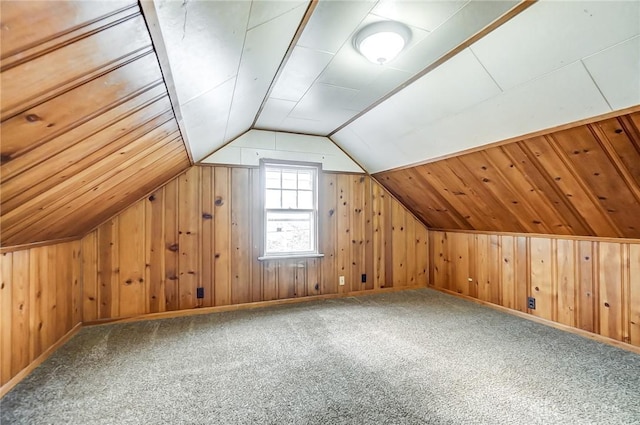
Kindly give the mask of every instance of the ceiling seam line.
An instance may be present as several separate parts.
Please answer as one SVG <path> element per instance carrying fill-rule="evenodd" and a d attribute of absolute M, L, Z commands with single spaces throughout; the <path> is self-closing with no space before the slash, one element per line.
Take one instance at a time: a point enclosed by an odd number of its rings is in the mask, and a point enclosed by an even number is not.
<path fill-rule="evenodd" d="M 614 111 L 614 109 L 611 105 L 599 86 L 595 80 L 593 76 L 582 59 L 579 60 L 590 79 L 593 83 L 611 111 Z"/>

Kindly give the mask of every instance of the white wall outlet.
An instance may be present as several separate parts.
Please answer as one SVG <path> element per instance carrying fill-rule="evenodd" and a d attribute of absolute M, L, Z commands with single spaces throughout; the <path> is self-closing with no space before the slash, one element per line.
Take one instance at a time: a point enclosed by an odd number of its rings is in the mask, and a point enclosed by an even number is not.
<path fill-rule="evenodd" d="M 345 277 L 343 276 L 339 276 L 339 284 L 340 286 L 344 286 L 345 284 Z"/>

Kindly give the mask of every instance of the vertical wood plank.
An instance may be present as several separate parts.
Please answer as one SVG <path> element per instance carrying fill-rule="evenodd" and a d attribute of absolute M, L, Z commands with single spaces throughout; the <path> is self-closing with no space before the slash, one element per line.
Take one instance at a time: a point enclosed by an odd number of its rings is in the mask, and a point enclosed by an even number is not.
<path fill-rule="evenodd" d="M 42 285 L 56 284 L 54 280 L 49 278 L 48 259 L 47 250 L 53 248 L 50 246 L 45 246 L 31 249 L 29 257 L 29 287 L 31 307 L 30 310 L 30 362 L 41 354 L 44 346 L 42 338 L 44 322 L 42 315 L 43 311 L 42 292 L 43 294 Z M 47 326 L 51 324 L 47 323 Z"/>
<path fill-rule="evenodd" d="M 623 310 L 622 287 L 623 283 L 622 244 L 605 242 L 600 242 L 598 259 L 599 261 L 599 310 L 600 334 L 618 340 L 622 340 L 623 334 L 623 322 L 622 324 Z"/>
<path fill-rule="evenodd" d="M 174 179 L 167 184 L 164 188 L 164 201 L 165 205 L 164 212 L 164 260 L 165 268 L 164 272 L 165 280 L 165 292 L 164 296 L 165 302 L 165 311 L 179 310 L 179 281 L 178 264 L 179 254 L 178 231 L 178 179 Z"/>
<path fill-rule="evenodd" d="M 82 255 L 81 240 L 76 240 L 71 243 L 72 252 L 71 265 L 72 293 L 71 297 L 72 305 L 72 313 L 69 330 L 74 326 L 82 321 L 82 266 L 81 259 Z"/>
<path fill-rule="evenodd" d="M 277 299 L 283 299 L 294 298 L 296 294 L 296 284 L 297 262 L 294 260 L 278 260 L 278 273 L 277 286 L 278 292 Z"/>
<path fill-rule="evenodd" d="M 417 271 L 416 267 L 417 263 L 416 258 L 418 240 L 416 236 L 416 222 L 413 216 L 405 210 L 406 228 L 405 242 L 406 250 L 406 266 L 407 276 L 406 281 L 408 286 L 412 286 L 416 285 L 417 277 Z"/>
<path fill-rule="evenodd" d="M 492 284 L 490 276 L 490 246 L 489 235 L 483 234 L 475 235 L 475 264 L 478 298 L 484 301 L 491 302 L 491 286 Z"/>
<path fill-rule="evenodd" d="M 372 246 L 374 269 L 373 282 L 375 290 L 385 285 L 385 259 L 384 238 L 385 232 L 383 226 L 384 225 L 383 210 L 384 205 L 382 196 L 383 190 L 379 183 L 373 182 L 372 187 L 372 228 L 373 236 Z"/>
<path fill-rule="evenodd" d="M 418 222 L 416 225 L 416 237 L 417 241 L 416 248 L 416 267 L 417 271 L 416 280 L 416 284 L 424 286 L 428 285 L 429 259 L 429 254 L 428 249 L 429 243 L 428 232 L 425 226 Z"/>
<path fill-rule="evenodd" d="M 363 290 L 366 284 L 361 281 L 362 274 L 366 273 L 365 254 L 365 215 L 364 208 L 365 184 L 366 178 L 362 175 L 350 176 L 351 187 L 350 185 L 350 201 L 351 205 L 349 218 L 351 226 L 351 241 L 349 254 L 351 258 L 350 273 L 350 277 L 346 278 L 350 281 L 350 290 L 353 291 Z"/>
<path fill-rule="evenodd" d="M 365 267 L 366 281 L 363 289 L 370 290 L 374 288 L 374 263 L 373 240 L 373 220 L 372 197 L 372 188 L 373 182 L 370 176 L 365 176 L 365 183 L 364 210 L 365 218 L 365 233 L 364 237 L 365 241 Z"/>
<path fill-rule="evenodd" d="M 11 371 L 12 345 L 12 314 L 13 310 L 12 303 L 13 299 L 12 295 L 13 279 L 13 253 L 9 252 L 0 254 L 0 385 L 4 385 L 13 376 Z"/>
<path fill-rule="evenodd" d="M 278 262 L 273 260 L 269 261 L 263 261 L 262 266 L 263 298 L 265 301 L 274 300 L 278 298 Z"/>
<path fill-rule="evenodd" d="M 224 167 L 215 167 L 214 174 L 214 204 L 215 208 L 214 217 L 215 234 L 214 239 L 214 305 L 229 305 L 231 301 L 231 274 L 230 265 L 231 260 L 230 256 L 231 238 L 230 230 L 231 226 L 231 215 L 230 206 L 231 202 L 230 183 L 230 173 L 228 168 Z"/>
<path fill-rule="evenodd" d="M 575 298 L 576 288 L 575 245 L 574 241 L 570 240 L 556 239 L 557 253 L 557 275 L 556 279 L 557 283 L 557 314 L 556 321 L 571 326 L 576 326 L 575 309 L 576 311 Z"/>
<path fill-rule="evenodd" d="M 578 279 L 576 291 L 577 312 L 576 313 L 577 327 L 590 332 L 596 332 L 596 320 L 595 315 L 596 309 L 595 300 L 597 299 L 594 284 L 597 279 L 595 277 L 593 243 L 589 241 L 577 241 L 578 259 L 577 267 L 578 269 Z"/>
<path fill-rule="evenodd" d="M 97 241 L 97 232 L 95 230 L 85 236 L 82 240 L 82 295 L 83 321 L 91 321 L 95 320 L 99 317 L 98 296 L 98 264 Z"/>
<path fill-rule="evenodd" d="M 114 299 L 118 303 L 121 316 L 126 317 L 133 316 L 145 313 L 147 303 L 145 279 L 146 272 L 145 257 L 145 237 L 144 233 L 145 207 L 144 202 L 137 202 L 118 216 L 118 252 L 117 261 L 119 272 L 119 297 Z"/>
<path fill-rule="evenodd" d="M 306 281 L 307 285 L 306 290 L 307 295 L 320 295 L 321 269 L 321 264 L 319 259 L 310 258 L 306 260 Z"/>
<path fill-rule="evenodd" d="M 351 255 L 351 246 L 352 242 L 351 233 L 351 216 L 350 211 L 351 207 L 350 188 L 351 184 L 349 175 L 341 174 L 337 176 L 337 193 L 338 197 L 337 208 L 337 242 L 336 253 L 337 257 L 336 266 L 338 276 L 345 276 L 345 286 L 338 286 L 338 293 L 347 293 L 352 284 L 350 281 L 351 275 L 350 271 L 352 262 Z"/>
<path fill-rule="evenodd" d="M 382 188 L 380 196 L 382 199 L 382 217 L 383 221 L 382 225 L 383 233 L 384 260 L 385 264 L 384 269 L 384 287 L 394 287 L 394 277 L 393 236 L 393 220 L 392 203 L 395 202 L 391 194 Z"/>
<path fill-rule="evenodd" d="M 251 301 L 251 271 L 250 267 L 251 261 L 250 252 L 251 254 L 250 237 L 251 226 L 250 213 L 250 189 L 249 170 L 245 168 L 232 168 L 231 173 L 231 251 L 230 255 L 232 276 L 231 283 L 231 304 L 247 303 Z"/>
<path fill-rule="evenodd" d="M 447 233 L 447 256 L 450 261 L 446 265 L 449 270 L 447 273 L 451 280 L 449 287 L 451 290 L 464 295 L 470 295 L 470 286 L 475 283 L 469 282 L 470 274 L 469 238 L 467 234 L 461 233 L 452 233 Z"/>
<path fill-rule="evenodd" d="M 118 287 L 118 270 L 116 264 L 118 253 L 118 243 L 117 239 L 118 221 L 118 216 L 102 225 L 98 229 L 98 245 L 99 249 L 98 264 L 98 281 L 100 309 L 99 310 L 99 318 L 112 318 L 119 317 L 119 306 L 117 302 L 119 298 Z"/>
<path fill-rule="evenodd" d="M 200 284 L 204 289 L 204 297 L 202 301 L 202 306 L 209 307 L 213 306 L 214 292 L 214 211 L 215 210 L 214 203 L 213 167 L 202 167 L 201 172 L 201 192 L 202 216 L 201 233 L 200 237 L 201 241 L 201 250 L 200 261 L 201 275 Z"/>
<path fill-rule="evenodd" d="M 445 232 L 438 231 L 434 232 L 430 232 L 429 236 L 432 241 L 430 245 L 430 251 L 433 251 L 432 272 L 431 283 L 436 287 L 444 289 L 449 289 L 449 281 L 450 283 L 448 262 L 447 258 L 448 246 L 447 242 L 449 234 Z"/>
<path fill-rule="evenodd" d="M 630 288 L 628 304 L 629 306 L 629 333 L 630 343 L 637 346 L 640 346 L 640 244 L 629 244 L 629 264 Z"/>
<path fill-rule="evenodd" d="M 501 299 L 501 305 L 511 309 L 516 309 L 515 297 L 516 289 L 516 264 L 515 243 L 516 241 L 514 236 L 501 236 L 501 254 L 502 261 L 500 262 L 501 268 L 501 278 L 500 282 L 502 298 Z"/>
<path fill-rule="evenodd" d="M 21 370 L 29 364 L 29 299 L 29 250 L 22 250 L 13 252 L 12 287 L 12 304 L 11 309 L 12 313 L 11 322 L 12 326 L 11 351 L 11 376 L 14 376 Z"/>
<path fill-rule="evenodd" d="M 199 276 L 199 244 L 200 206 L 199 201 L 200 171 L 201 167 L 192 167 L 178 178 L 178 197 L 179 201 L 178 226 L 178 233 L 179 257 L 178 261 L 179 281 L 179 306 L 180 310 L 193 308 L 197 306 L 196 292 Z"/>
<path fill-rule="evenodd" d="M 554 277 L 552 271 L 552 240 L 545 238 L 530 238 L 531 277 L 531 293 L 536 299 L 536 309 L 529 312 L 533 315 L 547 319 L 552 321 L 554 306 L 553 299 L 555 295 L 553 292 L 553 281 Z"/>
<path fill-rule="evenodd" d="M 321 249 L 324 256 L 321 261 L 322 267 L 321 294 L 328 294 L 337 293 L 338 289 L 337 283 L 338 281 L 336 268 L 337 258 L 337 229 L 338 213 L 337 206 L 338 202 L 337 185 L 337 178 L 335 174 L 331 173 L 322 173 L 320 182 L 319 219 L 319 229 L 321 236 Z"/>
<path fill-rule="evenodd" d="M 162 312 L 166 311 L 166 301 L 165 248 L 165 193 L 164 189 L 159 189 L 147 198 L 145 210 L 146 216 L 146 254 L 148 257 L 146 267 L 146 279 L 148 291 L 147 298 L 149 313 Z"/>
<path fill-rule="evenodd" d="M 407 267 L 406 230 L 406 212 L 404 208 L 395 198 L 392 202 L 391 214 L 392 230 L 392 238 L 391 242 L 392 246 L 393 280 L 393 287 L 407 286 Z"/>
<path fill-rule="evenodd" d="M 262 192 L 260 182 L 260 169 L 250 169 L 251 198 L 249 211 L 251 223 L 250 240 L 252 250 L 250 259 L 251 277 L 251 301 L 262 301 L 262 280 L 261 265 L 257 258 L 261 256 L 261 251 L 263 231 Z"/>
<path fill-rule="evenodd" d="M 527 312 L 527 298 L 531 293 L 531 281 L 530 268 L 531 264 L 530 259 L 529 239 L 527 237 L 519 236 L 515 238 L 516 247 L 515 292 L 515 303 L 516 309 L 522 312 Z"/>

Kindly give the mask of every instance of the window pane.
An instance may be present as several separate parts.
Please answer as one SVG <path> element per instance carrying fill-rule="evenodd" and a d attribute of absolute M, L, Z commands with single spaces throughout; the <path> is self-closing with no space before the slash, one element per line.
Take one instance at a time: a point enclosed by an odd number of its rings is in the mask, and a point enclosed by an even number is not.
<path fill-rule="evenodd" d="M 281 208 L 281 191 L 279 190 L 267 189 L 266 191 L 266 195 L 265 204 L 266 208 Z"/>
<path fill-rule="evenodd" d="M 313 214 L 306 212 L 267 212 L 266 253 L 312 252 L 315 250 Z"/>
<path fill-rule="evenodd" d="M 299 171 L 298 174 L 298 189 L 311 190 L 312 190 L 313 172 L 309 170 L 310 171 Z"/>
<path fill-rule="evenodd" d="M 282 173 L 282 187 L 286 189 L 296 189 L 297 187 L 297 171 L 295 170 L 283 170 Z"/>
<path fill-rule="evenodd" d="M 267 170 L 266 173 L 266 187 L 269 188 L 280 188 L 280 176 L 281 174 L 279 170 Z"/>
<path fill-rule="evenodd" d="M 283 190 L 282 193 L 282 208 L 290 208 L 294 209 L 298 208 L 297 205 L 296 193 L 298 193 L 294 190 Z"/>
<path fill-rule="evenodd" d="M 298 191 L 298 208 L 303 209 L 313 209 L 314 205 L 313 204 L 313 192 L 311 191 Z"/>

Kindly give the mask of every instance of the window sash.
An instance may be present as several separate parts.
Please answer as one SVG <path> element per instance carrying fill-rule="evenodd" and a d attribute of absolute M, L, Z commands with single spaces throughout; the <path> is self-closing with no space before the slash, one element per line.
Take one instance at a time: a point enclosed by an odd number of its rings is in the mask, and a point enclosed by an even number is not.
<path fill-rule="evenodd" d="M 262 183 L 261 188 L 263 195 L 263 255 L 267 257 L 283 257 L 303 254 L 315 254 L 319 253 L 318 238 L 318 182 L 320 167 L 316 165 L 310 165 L 291 163 L 272 163 L 265 160 L 262 164 Z M 269 218 L 278 213 L 308 214 L 308 220 L 300 220 L 308 222 L 309 240 L 309 249 L 301 249 L 281 250 L 273 249 L 273 240 L 269 238 Z M 296 207 L 300 204 L 300 193 L 311 193 L 312 203 L 312 208 L 283 208 L 283 192 L 295 193 Z M 280 196 L 279 208 L 267 207 L 267 190 L 272 193 L 279 192 Z M 283 175 L 287 172 L 291 173 L 295 172 L 296 176 L 295 180 L 296 188 L 284 188 Z M 306 188 L 306 183 L 301 183 L 300 172 L 310 175 L 311 189 Z M 279 172 L 280 176 L 279 187 L 276 187 L 275 179 L 271 178 L 269 183 L 266 175 L 271 172 L 271 177 L 275 177 L 275 172 Z M 294 233 L 302 229 L 291 226 L 286 231 Z M 270 201 L 269 205 L 276 205 Z M 302 180 L 306 180 L 303 175 Z"/>

